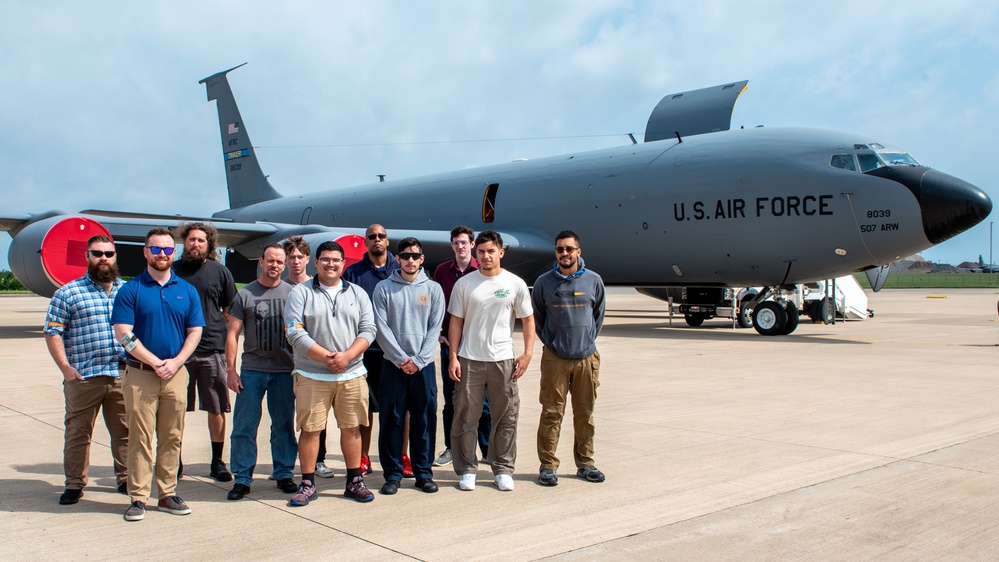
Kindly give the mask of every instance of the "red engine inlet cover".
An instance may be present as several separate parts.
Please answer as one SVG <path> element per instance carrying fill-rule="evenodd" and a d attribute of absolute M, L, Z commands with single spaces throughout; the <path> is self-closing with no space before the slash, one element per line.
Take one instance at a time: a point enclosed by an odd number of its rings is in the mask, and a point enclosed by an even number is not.
<path fill-rule="evenodd" d="M 353 234 L 338 237 L 335 241 L 343 247 L 344 251 L 344 269 L 361 260 L 367 249 L 364 243 L 365 239 L 363 236 Z"/>
<path fill-rule="evenodd" d="M 87 242 L 92 236 L 99 235 L 111 236 L 108 230 L 99 222 L 83 217 L 71 217 L 58 222 L 48 230 L 42 242 L 40 252 L 42 264 L 46 274 L 56 285 L 61 286 L 85 274 L 88 266 L 86 256 Z"/>

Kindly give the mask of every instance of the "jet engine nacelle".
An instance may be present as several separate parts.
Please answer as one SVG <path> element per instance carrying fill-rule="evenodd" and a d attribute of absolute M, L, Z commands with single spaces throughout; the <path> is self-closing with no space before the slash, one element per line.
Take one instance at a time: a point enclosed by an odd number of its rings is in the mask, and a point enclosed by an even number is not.
<path fill-rule="evenodd" d="M 27 225 L 14 238 L 9 247 L 8 258 L 11 269 L 16 278 L 28 289 L 41 296 L 51 297 L 58 288 L 86 273 L 88 265 L 86 257 L 87 241 L 93 236 L 102 234 L 110 237 L 108 230 L 98 222 L 84 217 L 61 215 L 52 217 Z"/>

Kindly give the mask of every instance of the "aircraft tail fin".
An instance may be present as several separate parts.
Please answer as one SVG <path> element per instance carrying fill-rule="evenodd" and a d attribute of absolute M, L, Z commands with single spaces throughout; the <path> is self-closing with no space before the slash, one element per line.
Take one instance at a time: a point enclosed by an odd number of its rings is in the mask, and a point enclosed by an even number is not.
<path fill-rule="evenodd" d="M 208 102 L 216 99 L 230 207 L 238 208 L 282 197 L 279 193 L 272 187 L 260 167 L 245 126 L 242 120 L 227 78 L 228 73 L 246 64 L 244 63 L 235 67 L 219 72 L 199 81 L 206 85 Z"/>
<path fill-rule="evenodd" d="M 979 257 L 979 264 L 983 269 L 985 265 L 983 260 L 983 256 L 981 254 Z"/>

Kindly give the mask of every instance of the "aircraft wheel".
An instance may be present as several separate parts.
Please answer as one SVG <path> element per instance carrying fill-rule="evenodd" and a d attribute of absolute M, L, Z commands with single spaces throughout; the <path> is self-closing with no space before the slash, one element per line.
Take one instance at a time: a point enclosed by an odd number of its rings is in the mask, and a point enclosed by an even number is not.
<path fill-rule="evenodd" d="M 749 305 L 749 299 L 745 299 L 741 304 L 740 302 L 739 312 L 737 320 L 739 328 L 747 328 L 752 327 L 753 323 L 752 317 L 753 315 L 753 309 Z"/>
<path fill-rule="evenodd" d="M 771 336 L 780 334 L 787 322 L 787 313 L 782 306 L 775 302 L 771 301 L 765 301 L 757 305 L 754 310 L 753 317 L 753 324 L 754 328 L 759 334 L 764 335 Z"/>
<path fill-rule="evenodd" d="M 699 314 L 686 314 L 684 317 L 687 324 L 692 327 L 697 327 L 701 326 L 706 318 L 705 315 Z"/>
<path fill-rule="evenodd" d="M 833 309 L 833 302 L 827 297 L 823 297 L 818 304 L 818 319 L 822 321 L 825 324 L 831 324 L 835 313 Z"/>
<path fill-rule="evenodd" d="M 787 315 L 787 322 L 779 334 L 783 335 L 787 335 L 793 332 L 797 327 L 799 323 L 799 312 L 794 303 L 788 302 L 784 310 Z"/>

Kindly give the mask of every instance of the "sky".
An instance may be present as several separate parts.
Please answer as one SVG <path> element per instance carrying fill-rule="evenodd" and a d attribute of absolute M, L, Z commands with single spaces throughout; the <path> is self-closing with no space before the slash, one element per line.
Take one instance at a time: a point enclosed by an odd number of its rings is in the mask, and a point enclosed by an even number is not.
<path fill-rule="evenodd" d="M 999 3 L 919 0 L 889 4 L 866 1 L 504 1 L 213 1 L 73 2 L 0 0 L 0 215 L 97 209 L 206 216 L 228 207 L 215 103 L 209 103 L 199 79 L 246 62 L 228 77 L 263 170 L 283 196 L 368 183 L 385 173 L 389 180 L 630 143 L 628 132 L 640 139 L 651 111 L 665 94 L 749 79 L 749 87 L 735 106 L 733 126 L 814 126 L 864 134 L 904 148 L 919 162 L 978 185 L 999 203 L 999 189 L 988 149 L 999 126 Z M 990 254 L 990 217 L 982 224 L 921 254 L 928 260 L 955 264 Z M 0 233 L 0 268 L 6 269 L 9 236 Z"/>

